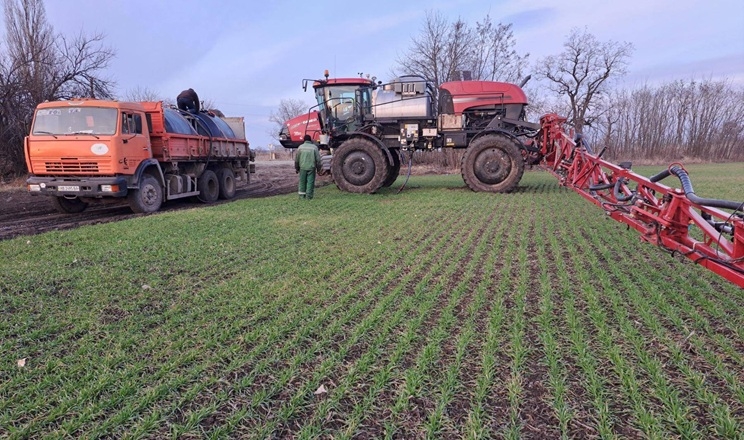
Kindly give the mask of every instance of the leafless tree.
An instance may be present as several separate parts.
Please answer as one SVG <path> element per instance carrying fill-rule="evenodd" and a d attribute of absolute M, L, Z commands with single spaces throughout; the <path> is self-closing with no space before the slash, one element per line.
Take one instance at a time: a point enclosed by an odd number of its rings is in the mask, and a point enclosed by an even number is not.
<path fill-rule="evenodd" d="M 428 12 L 420 34 L 412 39 L 411 45 L 405 54 L 396 58 L 397 66 L 391 70 L 394 76 L 405 75 L 418 75 L 438 85 L 444 82 L 465 78 L 462 72 L 470 72 L 470 77 L 474 80 L 517 82 L 524 76 L 529 54 L 520 55 L 516 49 L 516 40 L 513 35 L 511 24 L 494 24 L 489 14 L 477 23 L 474 28 L 460 18 L 450 23 L 438 12 Z"/>
<path fill-rule="evenodd" d="M 414 37 L 406 54 L 397 57 L 397 67 L 393 68 L 393 75 L 418 75 L 437 85 L 455 79 L 456 72 L 467 70 L 472 57 L 474 36 L 467 23 L 459 19 L 452 23 L 448 23 L 441 13 L 428 11 L 422 30 L 418 37 Z"/>
<path fill-rule="evenodd" d="M 632 44 L 625 42 L 621 43 L 612 41 L 602 42 L 587 31 L 574 28 L 563 45 L 565 49 L 560 54 L 548 56 L 538 62 L 536 66 L 537 75 L 549 81 L 551 90 L 562 96 L 566 96 L 570 105 L 570 112 L 566 115 L 577 133 L 582 133 L 585 126 L 591 126 L 595 119 L 600 116 L 602 108 L 596 104 L 601 96 L 609 91 L 612 80 L 625 74 L 628 60 L 634 50 Z"/>
<path fill-rule="evenodd" d="M 124 100 L 134 102 L 149 101 L 162 101 L 166 102 L 167 98 L 163 98 L 159 93 L 152 90 L 146 87 L 136 86 L 135 88 L 127 90 L 124 95 Z M 169 103 L 169 104 L 173 103 L 173 100 L 171 99 Z"/>
<path fill-rule="evenodd" d="M 653 162 L 675 160 L 734 161 L 744 160 L 744 88 L 735 86 L 727 81 L 715 81 L 711 80 L 695 81 L 676 80 L 672 82 L 653 87 L 648 85 L 632 90 L 618 90 L 611 94 L 608 109 L 592 128 L 593 142 L 599 142 L 608 147 L 608 159 L 641 159 Z"/>
<path fill-rule="evenodd" d="M 266 133 L 273 138 L 278 140 L 280 132 L 287 121 L 297 116 L 307 113 L 310 106 L 302 100 L 296 99 L 288 98 L 286 99 L 281 99 L 278 107 L 270 113 L 269 120 L 272 124 L 272 128 Z"/>
<path fill-rule="evenodd" d="M 56 34 L 47 20 L 43 0 L 4 0 L 5 40 L 5 53 L 0 54 L 0 106 L 0 173 L 21 173 L 24 168 L 22 144 L 29 127 L 33 110 L 38 103 L 48 100 L 69 99 L 77 97 L 87 97 L 110 98 L 114 82 L 99 76 L 114 55 L 113 50 L 101 46 L 104 38 L 100 33 L 89 37 L 81 33 L 72 38 Z"/>
<path fill-rule="evenodd" d="M 481 21 L 477 22 L 473 42 L 473 47 L 470 60 L 467 64 L 467 69 L 472 72 L 473 78 L 483 80 L 519 83 L 522 79 L 528 63 L 529 54 L 520 55 L 516 49 L 516 40 L 513 35 L 512 24 L 505 24 L 499 23 L 495 25 L 489 14 Z"/>

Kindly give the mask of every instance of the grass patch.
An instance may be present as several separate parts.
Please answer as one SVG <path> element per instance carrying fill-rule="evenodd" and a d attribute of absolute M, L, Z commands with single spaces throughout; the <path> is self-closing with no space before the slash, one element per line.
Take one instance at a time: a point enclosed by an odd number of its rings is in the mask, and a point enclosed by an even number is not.
<path fill-rule="evenodd" d="M 396 185 L 375 195 L 351 195 L 330 186 L 318 189 L 316 199 L 302 202 L 289 195 L 165 213 L 0 242 L 0 306 L 4 312 L 0 327 L 0 437 L 237 437 L 356 438 L 519 437 L 548 432 L 563 437 L 736 437 L 744 424 L 744 345 L 741 338 L 744 297 L 742 290 L 698 265 L 671 257 L 640 239 L 544 172 L 528 171 L 515 194 L 485 194 L 468 191 L 459 176 L 413 176 L 400 195 Z M 740 164 L 687 166 L 699 197 L 738 199 L 744 182 Z M 638 167 L 637 173 L 651 176 L 663 167 Z"/>

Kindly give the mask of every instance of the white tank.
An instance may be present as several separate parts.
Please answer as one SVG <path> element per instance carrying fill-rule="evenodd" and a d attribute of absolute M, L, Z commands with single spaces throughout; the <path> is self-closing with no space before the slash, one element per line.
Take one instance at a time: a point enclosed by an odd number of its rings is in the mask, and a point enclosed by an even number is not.
<path fill-rule="evenodd" d="M 425 119 L 433 117 L 431 104 L 432 100 L 430 89 L 428 90 L 426 82 L 423 78 L 416 76 L 403 76 L 373 91 L 372 104 L 372 110 L 376 118 L 420 118 Z"/>

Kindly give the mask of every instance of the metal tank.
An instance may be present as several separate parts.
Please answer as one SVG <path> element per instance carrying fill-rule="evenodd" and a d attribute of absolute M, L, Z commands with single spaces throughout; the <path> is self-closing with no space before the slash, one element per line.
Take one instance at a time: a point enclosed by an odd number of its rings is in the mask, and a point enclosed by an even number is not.
<path fill-rule="evenodd" d="M 418 76 L 402 76 L 383 86 L 373 91 L 372 102 L 372 110 L 376 118 L 413 118 L 428 119 L 433 117 L 432 98 L 432 89 L 423 78 Z"/>

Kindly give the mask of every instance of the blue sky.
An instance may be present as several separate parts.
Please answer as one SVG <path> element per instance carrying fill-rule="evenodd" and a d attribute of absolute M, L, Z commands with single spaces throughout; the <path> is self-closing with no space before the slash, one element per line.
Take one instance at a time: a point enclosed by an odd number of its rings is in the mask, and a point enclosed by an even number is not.
<path fill-rule="evenodd" d="M 541 0 L 523 1 L 447 0 L 369 1 L 205 0 L 46 0 L 47 17 L 57 32 L 69 35 L 100 32 L 106 35 L 105 43 L 117 52 L 107 75 L 117 82 L 118 95 L 141 86 L 173 100 L 181 90 L 192 86 L 203 100 L 210 100 L 228 116 L 245 116 L 247 134 L 252 146 L 261 148 L 272 142 L 268 115 L 283 98 L 301 99 L 312 105 L 312 94 L 301 90 L 301 79 L 321 77 L 324 69 L 329 69 L 332 76 L 354 76 L 363 71 L 386 81 L 397 57 L 406 53 L 412 38 L 420 34 L 427 11 L 438 11 L 445 17 L 460 18 L 472 24 L 490 14 L 494 22 L 512 23 L 519 53 L 529 53 L 533 62 L 547 55 L 558 54 L 572 27 L 585 27 L 600 40 L 628 41 L 636 47 L 624 82 L 630 86 L 676 79 L 727 78 L 744 86 L 744 0 L 635 0 L 599 2 L 590 0 L 553 1 Z"/>

